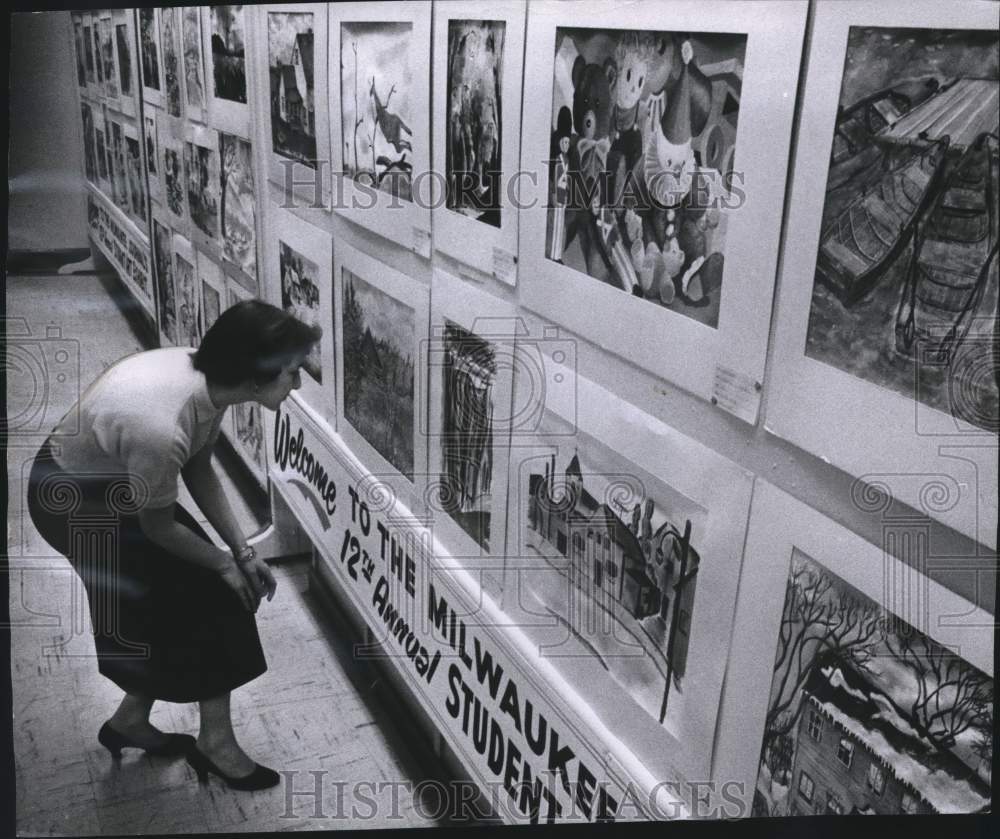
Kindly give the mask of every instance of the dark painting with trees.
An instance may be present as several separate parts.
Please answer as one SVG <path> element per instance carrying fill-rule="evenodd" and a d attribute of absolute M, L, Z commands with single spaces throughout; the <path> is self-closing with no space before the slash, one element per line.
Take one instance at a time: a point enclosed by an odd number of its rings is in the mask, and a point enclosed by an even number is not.
<path fill-rule="evenodd" d="M 245 104 L 247 102 L 245 56 L 245 34 L 243 16 L 243 7 L 239 5 L 211 6 L 212 29 L 211 36 L 215 97 Z"/>

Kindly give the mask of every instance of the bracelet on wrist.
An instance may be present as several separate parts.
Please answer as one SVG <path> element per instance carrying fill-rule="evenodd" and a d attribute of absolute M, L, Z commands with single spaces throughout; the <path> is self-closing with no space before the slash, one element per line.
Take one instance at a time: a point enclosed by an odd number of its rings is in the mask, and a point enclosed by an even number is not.
<path fill-rule="evenodd" d="M 234 554 L 234 558 L 238 565 L 243 565 L 251 561 L 256 558 L 256 551 L 252 546 L 246 545 Z"/>

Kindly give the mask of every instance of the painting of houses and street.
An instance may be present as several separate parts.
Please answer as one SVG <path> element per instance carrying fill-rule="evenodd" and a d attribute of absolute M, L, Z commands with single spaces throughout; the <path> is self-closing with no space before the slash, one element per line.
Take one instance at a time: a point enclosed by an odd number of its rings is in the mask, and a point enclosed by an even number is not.
<path fill-rule="evenodd" d="M 437 503 L 485 552 L 489 552 L 491 533 L 494 422 L 493 397 L 497 366 L 495 349 L 490 342 L 450 322 L 445 322 L 442 338 L 443 362 L 441 366 L 443 404 L 442 408 L 441 455 L 442 471 Z"/>
<path fill-rule="evenodd" d="M 167 198 L 167 205 L 170 211 L 177 216 L 183 218 L 184 214 L 184 187 L 182 175 L 181 155 L 175 147 L 164 146 L 164 169 Z"/>
<path fill-rule="evenodd" d="M 546 257 L 626 292 L 717 328 L 725 258 L 727 211 L 739 203 L 729 191 L 738 175 L 735 161 L 746 35 L 570 28 L 556 28 L 551 128 Z"/>
<path fill-rule="evenodd" d="M 410 201 L 413 145 L 410 87 L 413 78 L 410 68 L 410 47 L 412 23 L 363 22 L 341 24 L 341 98 L 344 171 L 352 179 Z"/>
<path fill-rule="evenodd" d="M 519 552 L 517 578 L 504 583 L 521 607 L 531 613 L 558 616 L 566 639 L 546 653 L 557 667 L 587 670 L 596 663 L 602 675 L 610 676 L 653 720 L 673 725 L 669 712 L 679 704 L 687 683 L 688 653 L 700 562 L 696 544 L 702 511 L 679 495 L 638 474 L 638 470 L 596 442 L 578 434 L 574 445 L 552 446 L 547 454 L 530 453 L 517 464 Z M 545 424 L 541 438 L 556 428 Z"/>
<path fill-rule="evenodd" d="M 414 476 L 414 350 L 416 338 L 414 310 L 344 269 L 343 282 L 344 416 L 375 450 L 412 482 Z"/>
<path fill-rule="evenodd" d="M 178 48 L 178 20 L 177 15 L 178 9 L 164 6 L 160 11 L 160 18 L 164 75 L 166 91 L 166 109 L 168 114 L 175 117 L 181 117 L 181 104 L 180 77 L 181 69 Z"/>
<path fill-rule="evenodd" d="M 320 307 L 319 270 L 316 264 L 283 242 L 279 241 L 279 261 L 280 265 L 282 308 L 300 320 L 311 325 L 321 326 Z M 317 341 L 302 366 L 318 383 L 322 384 L 322 369 L 320 347 Z"/>
<path fill-rule="evenodd" d="M 245 104 L 247 101 L 245 55 L 245 32 L 243 18 L 243 8 L 240 4 L 231 6 L 211 6 L 212 31 L 211 36 L 215 97 Z"/>
<path fill-rule="evenodd" d="M 144 227 L 146 223 L 146 205 L 145 180 L 143 176 L 140 143 L 138 138 L 125 136 L 127 175 L 131 200 L 131 212 L 136 217 Z"/>
<path fill-rule="evenodd" d="M 194 266 L 179 254 L 177 254 L 175 278 L 177 313 L 178 343 L 194 347 L 198 346 L 197 317 L 197 302 Z"/>
<path fill-rule="evenodd" d="M 168 228 L 154 218 L 153 223 L 153 236 L 154 256 L 159 294 L 159 303 L 158 314 L 161 330 L 173 344 L 177 344 L 177 336 L 175 302 L 175 292 L 172 259 L 171 234 Z"/>
<path fill-rule="evenodd" d="M 187 104 L 194 108 L 201 108 L 204 104 L 204 97 L 201 22 L 200 7 L 183 7 L 182 18 L 183 52 L 185 84 Z"/>
<path fill-rule="evenodd" d="M 1000 116 L 1000 36 L 994 31 L 850 28 L 829 166 L 806 347 L 806 355 L 990 431 L 998 429 L 998 394 L 994 359 L 998 292 L 998 201 L 1000 174 L 997 127 Z"/>
<path fill-rule="evenodd" d="M 807 556 L 796 551 L 792 559 L 777 647 L 754 803 L 754 815 L 971 813 L 990 808 L 994 680 L 895 616 Z"/>
<path fill-rule="evenodd" d="M 141 63 L 143 85 L 154 90 L 160 90 L 158 54 L 155 15 L 155 9 L 146 7 L 139 7 Z"/>
<path fill-rule="evenodd" d="M 502 75 L 506 24 L 502 21 L 482 21 L 450 20 L 448 32 L 446 155 L 446 198 L 448 208 L 500 228 L 500 196 L 503 188 L 501 166 L 502 134 Z"/>
<path fill-rule="evenodd" d="M 220 132 L 221 178 L 221 209 L 220 213 L 223 242 L 223 257 L 252 278 L 256 278 L 255 193 L 250 142 L 236 136 Z"/>
<path fill-rule="evenodd" d="M 119 78 L 120 88 L 122 96 L 131 96 L 131 50 L 127 24 L 116 24 L 115 29 L 118 58 Z"/>
<path fill-rule="evenodd" d="M 314 56 L 313 13 L 268 13 L 268 46 L 270 77 L 270 103 L 273 152 L 316 168 L 316 134 L 313 66 Z"/>
<path fill-rule="evenodd" d="M 218 160 L 218 153 L 215 149 L 189 142 L 185 144 L 184 156 L 189 210 L 192 221 L 206 236 L 215 239 L 218 234 L 219 196 L 220 174 Z"/>

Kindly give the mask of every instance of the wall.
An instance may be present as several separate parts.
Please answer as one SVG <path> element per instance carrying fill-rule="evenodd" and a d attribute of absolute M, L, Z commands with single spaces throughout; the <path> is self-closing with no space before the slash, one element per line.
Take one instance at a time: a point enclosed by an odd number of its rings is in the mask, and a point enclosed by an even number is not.
<path fill-rule="evenodd" d="M 11 15 L 9 188 L 10 194 L 8 225 L 9 248 L 13 251 L 49 251 L 88 247 L 80 119 L 75 91 L 71 83 L 75 78 L 69 12 L 17 13 Z"/>

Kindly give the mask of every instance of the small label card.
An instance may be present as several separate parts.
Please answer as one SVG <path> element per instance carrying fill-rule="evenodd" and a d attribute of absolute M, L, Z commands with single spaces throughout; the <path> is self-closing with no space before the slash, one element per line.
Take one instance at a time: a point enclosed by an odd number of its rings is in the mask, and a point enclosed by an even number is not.
<path fill-rule="evenodd" d="M 515 284 L 516 270 L 516 256 L 505 249 L 498 247 L 493 247 L 493 276 L 497 279 L 511 285 Z"/>
<path fill-rule="evenodd" d="M 756 423 L 760 397 L 760 386 L 753 378 L 722 365 L 716 365 L 711 402 L 715 405 L 751 424 Z"/>

